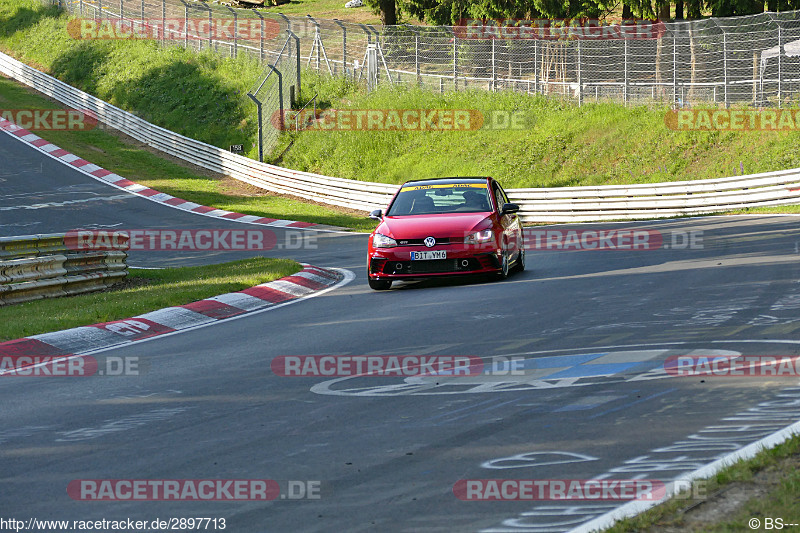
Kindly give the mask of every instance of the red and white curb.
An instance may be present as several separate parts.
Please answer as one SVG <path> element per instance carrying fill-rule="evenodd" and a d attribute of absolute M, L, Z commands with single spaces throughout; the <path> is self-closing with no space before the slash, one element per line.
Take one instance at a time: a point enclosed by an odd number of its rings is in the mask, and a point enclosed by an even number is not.
<path fill-rule="evenodd" d="M 306 298 L 318 295 L 350 282 L 355 277 L 348 270 L 320 268 L 303 263 L 303 269 L 298 273 L 270 282 L 232 293 L 225 294 L 179 306 L 165 308 L 130 318 L 37 335 L 0 343 L 0 359 L 19 361 L 13 367 L 0 370 L 0 374 L 13 373 L 14 369 L 38 365 L 36 358 L 56 359 L 86 354 L 130 344 L 151 338 L 206 326 L 223 321 L 273 309 Z"/>
<path fill-rule="evenodd" d="M 79 171 L 95 179 L 144 198 L 177 209 L 209 217 L 244 223 L 275 227 L 297 228 L 301 229 L 308 228 L 320 231 L 336 231 L 337 228 L 313 223 L 269 218 L 239 213 L 202 205 L 166 194 L 127 179 L 89 162 L 67 151 L 29 131 L 20 127 L 4 118 L 0 118 L 0 130 L 5 132 L 25 142 L 42 153 L 74 168 Z"/>

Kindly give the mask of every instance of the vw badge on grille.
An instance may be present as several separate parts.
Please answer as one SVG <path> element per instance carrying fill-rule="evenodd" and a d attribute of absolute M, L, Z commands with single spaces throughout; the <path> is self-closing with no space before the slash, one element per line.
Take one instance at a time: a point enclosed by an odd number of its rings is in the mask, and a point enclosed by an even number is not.
<path fill-rule="evenodd" d="M 435 238 L 430 236 L 424 239 L 424 243 L 428 248 L 435 246 L 436 242 Z"/>

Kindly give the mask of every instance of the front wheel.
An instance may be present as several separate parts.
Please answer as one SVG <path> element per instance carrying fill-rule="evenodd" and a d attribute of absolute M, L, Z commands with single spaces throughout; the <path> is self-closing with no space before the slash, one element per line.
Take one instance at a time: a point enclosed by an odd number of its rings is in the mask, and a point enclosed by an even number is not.
<path fill-rule="evenodd" d="M 500 280 L 506 279 L 509 275 L 510 269 L 508 254 L 504 251 L 501 260 L 501 267 L 500 271 L 497 276 Z"/>
<path fill-rule="evenodd" d="M 525 252 L 524 248 L 520 249 L 517 260 L 516 259 L 515 270 L 517 272 L 521 272 L 525 270 Z"/>
<path fill-rule="evenodd" d="M 390 288 L 392 284 L 392 280 L 382 280 L 370 278 L 368 280 L 369 287 L 374 290 L 386 290 Z"/>

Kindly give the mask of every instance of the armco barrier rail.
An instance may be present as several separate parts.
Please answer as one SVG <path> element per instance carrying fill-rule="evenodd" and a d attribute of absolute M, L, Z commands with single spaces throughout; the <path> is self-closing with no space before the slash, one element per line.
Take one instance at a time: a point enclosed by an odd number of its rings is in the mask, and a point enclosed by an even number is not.
<path fill-rule="evenodd" d="M 800 203 L 800 169 L 718 179 L 621 186 L 512 189 L 508 191 L 510 198 L 521 205 L 521 216 L 525 222 L 555 222 L 653 218 L 718 212 L 738 208 L 795 204 Z M 73 108 L 95 112 L 100 121 L 146 144 L 189 162 L 267 190 L 334 205 L 367 211 L 384 207 L 397 189 L 396 185 L 351 180 L 292 170 L 259 162 L 183 136 L 157 126 L 47 75 L 4 54 L 0 54 L 0 71 Z"/>
<path fill-rule="evenodd" d="M 82 293 L 100 290 L 117 282 L 127 275 L 126 253 L 118 250 L 104 251 L 71 251 L 65 242 L 65 234 L 48 234 L 0 238 L 0 306 L 34 300 Z"/>

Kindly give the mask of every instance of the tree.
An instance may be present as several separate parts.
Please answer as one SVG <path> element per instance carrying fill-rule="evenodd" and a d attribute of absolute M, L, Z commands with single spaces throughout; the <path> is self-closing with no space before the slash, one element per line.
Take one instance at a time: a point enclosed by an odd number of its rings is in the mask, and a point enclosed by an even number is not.
<path fill-rule="evenodd" d="M 366 4 L 373 9 L 375 13 L 380 14 L 382 24 L 387 25 L 396 25 L 398 22 L 398 12 L 397 5 L 395 0 L 366 0 Z"/>

